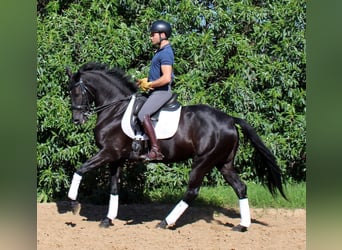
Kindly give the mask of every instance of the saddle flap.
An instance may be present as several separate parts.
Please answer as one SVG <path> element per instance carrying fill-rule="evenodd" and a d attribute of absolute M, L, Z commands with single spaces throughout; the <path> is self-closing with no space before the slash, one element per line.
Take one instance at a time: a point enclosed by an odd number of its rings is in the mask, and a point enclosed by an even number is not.
<path fill-rule="evenodd" d="M 166 139 L 172 137 L 176 133 L 178 126 L 180 118 L 181 109 L 181 105 L 176 100 L 178 96 L 173 96 L 168 102 L 167 104 L 172 106 L 172 109 L 169 107 L 164 108 L 164 107 L 153 116 L 158 115 L 158 119 L 153 119 L 153 123 L 157 139 Z M 121 122 L 121 126 L 124 133 L 128 136 L 133 139 L 139 138 L 140 139 L 146 140 L 148 139 L 147 135 L 144 135 L 140 129 L 136 127 L 137 119 L 136 114 L 137 116 L 139 105 L 141 109 L 141 107 L 143 102 L 141 100 L 136 103 L 137 96 L 133 95 L 129 104 L 124 114 L 123 118 Z"/>
<path fill-rule="evenodd" d="M 141 95 L 139 95 L 136 99 L 133 105 L 132 115 L 138 115 L 138 113 L 143 105 L 147 99 L 145 96 Z"/>

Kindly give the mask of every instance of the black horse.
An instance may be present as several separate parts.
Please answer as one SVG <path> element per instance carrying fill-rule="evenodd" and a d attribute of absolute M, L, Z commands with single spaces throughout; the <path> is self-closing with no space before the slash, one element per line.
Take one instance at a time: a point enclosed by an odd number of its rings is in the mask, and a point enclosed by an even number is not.
<path fill-rule="evenodd" d="M 160 140 L 161 150 L 165 157 L 162 162 L 166 163 L 177 162 L 192 158 L 192 168 L 186 193 L 183 198 L 163 221 L 157 226 L 164 228 L 175 225 L 177 220 L 191 203 L 198 195 L 201 184 L 205 176 L 215 167 L 220 171 L 227 183 L 231 185 L 239 199 L 241 222 L 232 229 L 239 231 L 246 231 L 251 222 L 246 186 L 240 179 L 234 166 L 234 159 L 238 148 L 239 140 L 237 125 L 239 125 L 245 137 L 249 139 L 254 148 L 258 160 L 254 162 L 257 175 L 263 184 L 267 185 L 268 189 L 273 196 L 279 192 L 286 199 L 283 189 L 280 169 L 276 162 L 275 157 L 265 145 L 252 127 L 242 119 L 230 116 L 221 111 L 206 105 L 191 105 L 181 107 L 179 123 L 176 133 L 170 138 Z M 111 189 L 108 213 L 106 217 L 101 221 L 100 226 L 105 227 L 112 225 L 112 220 L 116 218 L 118 207 L 119 169 L 125 161 L 135 160 L 132 147 L 134 140 L 124 133 L 121 126 L 122 119 L 132 97 L 137 94 L 137 85 L 126 74 L 119 69 L 111 69 L 105 65 L 97 63 L 86 63 L 74 74 L 67 67 L 67 73 L 69 77 L 69 86 L 72 108 L 72 116 L 74 124 L 81 124 L 86 121 L 89 113 L 97 112 L 97 121 L 94 131 L 96 143 L 99 149 L 98 153 L 87 161 L 74 173 L 68 196 L 71 200 L 73 212 L 77 211 L 79 205 L 76 199 L 80 182 L 84 173 L 106 164 L 110 165 L 111 179 Z M 90 105 L 94 103 L 95 109 Z"/>

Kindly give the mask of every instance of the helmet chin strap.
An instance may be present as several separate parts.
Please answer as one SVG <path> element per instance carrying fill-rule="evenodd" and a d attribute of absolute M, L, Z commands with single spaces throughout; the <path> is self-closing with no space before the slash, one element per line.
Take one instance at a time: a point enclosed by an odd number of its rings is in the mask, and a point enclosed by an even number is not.
<path fill-rule="evenodd" d="M 166 37 L 164 38 L 161 37 L 161 33 L 157 33 L 159 34 L 159 47 L 161 43 L 163 40 L 168 40 Z"/>

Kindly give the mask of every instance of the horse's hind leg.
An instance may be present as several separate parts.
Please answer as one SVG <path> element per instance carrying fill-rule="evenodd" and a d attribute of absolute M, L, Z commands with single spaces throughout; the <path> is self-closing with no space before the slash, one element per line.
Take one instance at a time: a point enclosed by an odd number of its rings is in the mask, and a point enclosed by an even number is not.
<path fill-rule="evenodd" d="M 237 195 L 239 199 L 239 204 L 240 210 L 241 220 L 239 225 L 234 227 L 233 230 L 236 231 L 246 231 L 248 227 L 249 227 L 251 223 L 251 219 L 249 205 L 247 195 L 247 187 L 241 180 L 239 176 L 233 166 L 233 160 L 232 160 L 220 167 L 219 169 L 222 174 L 229 185 L 231 185 L 233 189 Z"/>
<path fill-rule="evenodd" d="M 165 228 L 169 226 L 173 226 L 180 217 L 189 206 L 194 199 L 198 196 L 199 192 L 200 186 L 202 183 L 204 177 L 208 170 L 203 167 L 203 163 L 200 165 L 198 165 L 194 168 L 192 170 L 190 174 L 189 182 L 187 190 L 183 198 L 174 208 L 169 214 L 158 226 L 158 227 Z"/>

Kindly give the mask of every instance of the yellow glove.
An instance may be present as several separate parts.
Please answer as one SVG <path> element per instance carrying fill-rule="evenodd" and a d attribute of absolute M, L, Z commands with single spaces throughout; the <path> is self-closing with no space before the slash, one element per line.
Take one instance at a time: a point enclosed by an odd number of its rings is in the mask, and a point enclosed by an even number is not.
<path fill-rule="evenodd" d="M 138 85 L 143 91 L 147 91 L 151 89 L 152 89 L 151 84 L 152 83 L 147 81 L 149 80 L 146 78 L 142 78 L 144 79 L 139 79 L 138 81 Z"/>

